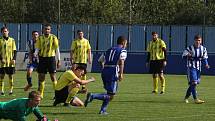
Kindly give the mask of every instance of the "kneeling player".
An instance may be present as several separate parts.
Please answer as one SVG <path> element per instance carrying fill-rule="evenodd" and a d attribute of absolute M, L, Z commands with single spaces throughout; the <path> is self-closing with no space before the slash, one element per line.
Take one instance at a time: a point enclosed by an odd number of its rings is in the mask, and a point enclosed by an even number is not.
<path fill-rule="evenodd" d="M 86 80 L 82 80 L 80 79 L 82 75 L 83 75 L 87 72 L 86 71 L 85 67 L 81 66 L 79 66 L 73 70 L 68 70 L 62 74 L 58 81 L 58 82 L 55 89 L 55 102 L 54 100 L 53 106 L 55 106 L 60 103 L 64 103 L 64 106 L 69 106 L 70 103 L 73 106 L 82 106 L 84 105 L 82 101 L 77 97 L 75 96 L 78 92 L 80 87 L 80 85 L 84 85 L 90 82 L 96 81 L 95 80 L 92 76 L 90 79 Z"/>

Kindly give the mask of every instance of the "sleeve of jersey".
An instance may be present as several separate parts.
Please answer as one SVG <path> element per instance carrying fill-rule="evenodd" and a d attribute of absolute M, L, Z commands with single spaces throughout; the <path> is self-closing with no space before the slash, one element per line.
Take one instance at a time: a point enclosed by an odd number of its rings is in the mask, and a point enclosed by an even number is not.
<path fill-rule="evenodd" d="M 127 51 L 126 50 L 122 50 L 120 56 L 121 61 L 122 60 L 126 60 L 127 56 Z"/>
<path fill-rule="evenodd" d="M 35 47 L 36 49 L 40 49 L 40 37 L 39 37 L 36 42 Z"/>
<path fill-rule="evenodd" d="M 87 42 L 88 44 L 88 49 L 92 49 L 91 48 L 89 41 Z"/>
<path fill-rule="evenodd" d="M 204 48 L 203 58 L 206 59 L 208 58 L 207 50 L 208 49 Z"/>
<path fill-rule="evenodd" d="M 13 50 L 17 50 L 16 49 L 15 39 L 13 42 Z"/>
<path fill-rule="evenodd" d="M 150 52 L 150 43 L 148 43 L 147 48 L 147 50 L 145 51 Z"/>
<path fill-rule="evenodd" d="M 74 50 L 75 48 L 75 40 L 73 40 L 71 46 L 71 50 Z"/>
<path fill-rule="evenodd" d="M 162 43 L 160 44 L 162 44 L 162 48 L 166 48 L 166 45 L 164 41 L 162 39 Z"/>
<path fill-rule="evenodd" d="M 204 48 L 203 56 L 203 60 L 206 65 L 208 65 L 208 60 L 207 62 L 208 56 L 206 48 Z"/>
<path fill-rule="evenodd" d="M 59 48 L 59 41 L 57 37 L 55 35 L 55 40 L 54 38 L 55 42 L 55 49 Z"/>
<path fill-rule="evenodd" d="M 189 52 L 189 47 L 186 48 L 188 49 L 185 49 L 182 55 L 182 58 L 185 59 L 186 59 L 187 56 Z"/>
<path fill-rule="evenodd" d="M 98 62 L 103 63 L 105 62 L 105 55 L 103 54 L 99 57 Z"/>
<path fill-rule="evenodd" d="M 33 111 L 34 115 L 39 119 L 41 119 L 39 120 L 43 119 L 44 115 L 43 114 L 39 109 L 38 107 L 35 107 Z"/>

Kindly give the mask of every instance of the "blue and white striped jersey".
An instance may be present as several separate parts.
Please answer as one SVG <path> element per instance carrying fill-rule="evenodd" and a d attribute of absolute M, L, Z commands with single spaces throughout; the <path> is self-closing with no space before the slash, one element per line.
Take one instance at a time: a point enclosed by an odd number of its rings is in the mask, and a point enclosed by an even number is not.
<path fill-rule="evenodd" d="M 28 48 L 29 55 L 30 53 L 32 56 L 32 61 L 38 62 L 37 61 L 37 57 L 34 57 L 33 55 L 35 51 L 35 44 L 37 43 L 32 40 L 28 40 L 27 42 Z"/>
<path fill-rule="evenodd" d="M 195 68 L 201 71 L 202 60 L 203 61 L 207 64 L 209 63 L 207 62 L 208 56 L 207 51 L 205 47 L 201 45 L 200 47 L 196 47 L 193 45 L 190 46 L 185 49 L 187 50 L 184 50 L 182 57 L 185 58 L 187 58 L 187 67 Z M 188 57 L 189 52 L 192 56 L 190 57 Z"/>

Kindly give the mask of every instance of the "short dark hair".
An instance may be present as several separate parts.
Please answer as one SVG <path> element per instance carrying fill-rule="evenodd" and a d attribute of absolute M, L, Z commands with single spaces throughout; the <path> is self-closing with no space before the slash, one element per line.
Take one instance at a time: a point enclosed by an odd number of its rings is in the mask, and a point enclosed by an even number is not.
<path fill-rule="evenodd" d="M 1 32 L 3 32 L 3 30 L 7 29 L 8 31 L 8 28 L 4 26 L 4 27 L 1 28 Z"/>
<path fill-rule="evenodd" d="M 50 26 L 51 28 L 51 24 L 49 23 L 47 23 L 43 25 L 44 28 Z"/>
<path fill-rule="evenodd" d="M 84 31 L 81 30 L 77 30 L 77 33 L 82 32 Z"/>
<path fill-rule="evenodd" d="M 84 70 L 85 75 L 87 73 L 86 68 L 86 67 L 82 65 L 78 65 L 75 69 L 76 70 L 80 69 L 78 70 Z"/>
<path fill-rule="evenodd" d="M 34 99 L 34 98 L 39 96 L 40 98 L 40 92 L 36 91 L 31 91 L 28 96 L 29 99 Z"/>
<path fill-rule="evenodd" d="M 37 32 L 38 33 L 40 32 L 36 31 L 32 31 L 32 35 Z"/>
<path fill-rule="evenodd" d="M 198 34 L 194 36 L 194 40 L 202 38 L 201 35 Z"/>
<path fill-rule="evenodd" d="M 119 36 L 117 39 L 117 44 L 122 44 L 126 39 L 127 41 L 126 37 L 122 36 Z"/>
<path fill-rule="evenodd" d="M 157 34 L 158 34 L 158 33 L 154 31 L 153 30 L 152 35 Z"/>

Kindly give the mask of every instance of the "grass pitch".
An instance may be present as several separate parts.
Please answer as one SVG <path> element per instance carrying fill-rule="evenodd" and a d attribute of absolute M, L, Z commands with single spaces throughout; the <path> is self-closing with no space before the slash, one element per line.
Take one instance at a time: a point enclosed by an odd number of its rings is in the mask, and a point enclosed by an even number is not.
<path fill-rule="evenodd" d="M 166 93 L 161 95 L 162 94 L 152 94 L 152 82 L 151 75 L 145 74 L 125 74 L 123 81 L 119 83 L 119 87 L 118 92 L 115 98 L 108 107 L 108 111 L 109 115 L 102 116 L 98 114 L 100 107 L 102 102 L 95 100 L 89 104 L 87 108 L 83 107 L 77 107 L 67 108 L 62 106 L 52 107 L 54 94 L 51 81 L 49 75 L 46 75 L 46 84 L 44 98 L 41 102 L 40 107 L 43 113 L 45 113 L 49 119 L 54 119 L 56 118 L 60 121 L 127 121 L 215 121 L 215 94 L 214 96 L 215 88 L 215 77 L 211 76 L 203 76 L 200 84 L 197 88 L 199 98 L 204 100 L 207 102 L 204 104 L 194 104 L 191 96 L 189 104 L 185 104 L 183 100 L 187 87 L 187 80 L 185 75 L 165 75 L 166 79 Z M 23 91 L 23 87 L 24 87 L 26 83 L 25 74 L 27 72 L 21 71 L 17 71 L 15 75 L 15 83 L 14 94 L 17 95 L 13 97 L 8 95 L 8 86 L 7 76 L 5 79 L 5 90 L 6 96 L 0 97 L 0 100 L 3 101 L 15 98 L 22 97 L 26 97 L 28 93 Z M 88 73 L 88 77 L 93 75 L 96 79 L 96 82 L 91 83 L 87 86 L 90 92 L 99 93 L 104 92 L 102 83 L 101 78 L 99 73 Z M 32 90 L 37 90 L 37 76 L 35 72 L 33 75 L 33 86 Z M 32 114 L 26 119 L 29 121 L 34 121 L 36 120 L 35 116 Z M 78 97 L 84 101 L 86 95 L 82 94 L 79 94 Z M 58 72 L 57 74 L 59 78 L 59 75 L 63 72 Z"/>

